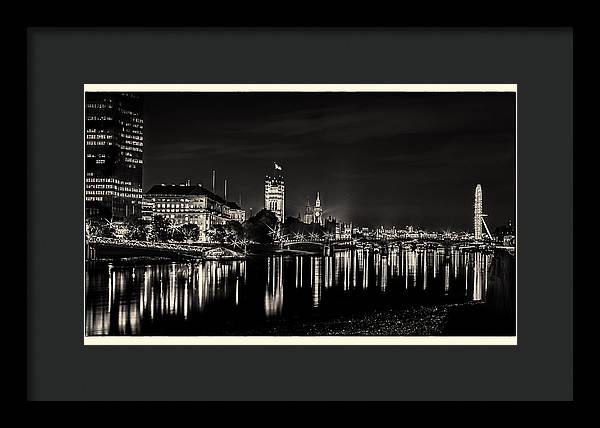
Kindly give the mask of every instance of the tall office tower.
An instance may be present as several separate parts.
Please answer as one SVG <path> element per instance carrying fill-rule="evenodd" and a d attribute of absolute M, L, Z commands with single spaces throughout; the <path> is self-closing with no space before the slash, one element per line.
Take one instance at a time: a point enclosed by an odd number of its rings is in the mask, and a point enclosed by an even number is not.
<path fill-rule="evenodd" d="M 108 218 L 122 219 L 141 216 L 144 126 L 142 97 L 138 94 L 87 92 L 85 96 L 86 131 L 85 140 L 85 204 L 87 216 L 99 215 Z"/>
<path fill-rule="evenodd" d="M 322 226 L 324 226 L 323 211 L 321 206 L 320 195 L 318 191 L 315 203 L 314 212 L 314 222 Z"/>
<path fill-rule="evenodd" d="M 474 232 L 475 240 L 482 240 L 482 227 L 483 220 L 482 213 L 483 215 L 482 205 L 482 188 L 480 184 L 478 184 L 475 190 L 474 213 Z"/>
<path fill-rule="evenodd" d="M 264 205 L 265 209 L 272 211 L 276 214 L 278 221 L 283 222 L 285 219 L 285 185 L 281 167 L 279 165 L 275 164 L 274 170 L 272 175 L 267 174 L 265 178 L 265 188 L 264 195 L 265 203 Z"/>

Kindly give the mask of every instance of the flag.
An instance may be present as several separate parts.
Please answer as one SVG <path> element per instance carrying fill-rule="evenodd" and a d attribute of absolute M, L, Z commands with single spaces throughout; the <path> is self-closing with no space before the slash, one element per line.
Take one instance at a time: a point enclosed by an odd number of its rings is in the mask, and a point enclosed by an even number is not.
<path fill-rule="evenodd" d="M 282 167 L 280 166 L 275 162 L 274 161 L 274 166 L 275 170 L 282 170 Z"/>

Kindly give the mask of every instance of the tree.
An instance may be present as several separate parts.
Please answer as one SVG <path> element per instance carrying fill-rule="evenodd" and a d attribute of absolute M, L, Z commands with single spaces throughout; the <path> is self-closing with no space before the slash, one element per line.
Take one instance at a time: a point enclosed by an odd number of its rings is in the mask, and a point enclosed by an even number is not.
<path fill-rule="evenodd" d="M 159 215 L 153 217 L 152 226 L 152 236 L 153 240 L 165 242 L 170 238 L 170 228 L 172 223 L 171 220 Z"/>
<path fill-rule="evenodd" d="M 242 225 L 240 222 L 233 220 L 226 222 L 225 227 L 225 231 L 227 239 L 230 242 L 237 240 L 243 239 L 244 235 L 244 230 Z"/>
<path fill-rule="evenodd" d="M 103 226 L 107 223 L 99 218 L 93 217 L 95 218 L 87 218 L 85 222 L 85 228 L 87 237 L 98 236 L 102 236 L 102 232 Z"/>
<path fill-rule="evenodd" d="M 305 236 L 309 236 L 311 234 L 316 234 L 322 236 L 326 231 L 326 229 L 316 223 L 307 224 L 293 217 L 287 217 L 282 227 L 283 227 L 282 233 L 283 235 L 292 236 L 297 234 L 301 234 Z"/>
<path fill-rule="evenodd" d="M 261 209 L 256 215 L 252 217 L 252 220 L 258 224 L 262 224 L 267 225 L 271 228 L 275 228 L 278 221 L 275 213 L 271 211 L 266 209 Z"/>
<path fill-rule="evenodd" d="M 225 242 L 226 238 L 226 233 L 224 225 L 218 224 L 211 226 L 207 233 L 210 242 L 223 243 Z"/>
<path fill-rule="evenodd" d="M 185 237 L 182 231 L 182 229 L 184 225 L 180 225 L 172 224 L 169 227 L 169 240 L 178 241 L 176 242 L 181 242 L 185 240 Z"/>
<path fill-rule="evenodd" d="M 149 232 L 149 222 L 145 220 L 139 219 L 128 219 L 126 222 L 126 228 L 127 230 L 125 234 L 126 239 L 134 240 L 143 241 L 147 240 Z"/>
<path fill-rule="evenodd" d="M 226 243 L 231 243 L 237 240 L 241 240 L 244 236 L 244 229 L 242 225 L 237 221 L 227 221 L 224 225 L 219 224 L 211 226 L 207 233 L 211 242 Z"/>
<path fill-rule="evenodd" d="M 276 215 L 272 212 L 263 208 L 257 214 L 250 218 L 242 225 L 244 238 L 245 238 L 251 241 L 267 244 L 273 242 L 272 236 L 270 235 L 270 231 L 276 227 L 277 221 Z"/>
<path fill-rule="evenodd" d="M 109 221 L 102 217 L 91 217 L 86 219 L 86 234 L 89 236 L 104 237 L 113 238 L 115 235 L 115 228 L 113 227 L 113 223 Z"/>
<path fill-rule="evenodd" d="M 304 232 L 304 227 L 307 225 L 298 219 L 293 217 L 287 217 L 284 222 L 282 226 L 282 233 L 285 235 L 291 235 L 300 234 Z"/>
<path fill-rule="evenodd" d="M 193 223 L 189 223 L 183 225 L 180 230 L 184 238 L 188 241 L 198 241 L 198 240 L 200 236 L 200 231 L 199 226 Z"/>

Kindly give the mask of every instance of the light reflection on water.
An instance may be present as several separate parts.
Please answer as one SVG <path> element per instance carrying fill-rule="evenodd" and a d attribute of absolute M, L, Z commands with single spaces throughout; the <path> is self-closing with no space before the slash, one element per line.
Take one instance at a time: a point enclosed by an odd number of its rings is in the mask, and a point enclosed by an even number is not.
<path fill-rule="evenodd" d="M 202 331 L 202 325 L 226 322 L 233 320 L 237 322 L 285 319 L 287 315 L 302 319 L 314 313 L 326 313 L 349 302 L 348 310 L 360 309 L 362 305 L 392 305 L 406 302 L 485 300 L 491 255 L 478 252 L 462 252 L 457 249 L 397 249 L 382 254 L 364 249 L 335 251 L 332 256 L 288 256 L 278 255 L 241 261 L 138 264 L 94 262 L 88 265 L 86 273 L 86 335 L 119 335 L 164 334 L 165 329 L 185 329 L 188 324 Z"/>

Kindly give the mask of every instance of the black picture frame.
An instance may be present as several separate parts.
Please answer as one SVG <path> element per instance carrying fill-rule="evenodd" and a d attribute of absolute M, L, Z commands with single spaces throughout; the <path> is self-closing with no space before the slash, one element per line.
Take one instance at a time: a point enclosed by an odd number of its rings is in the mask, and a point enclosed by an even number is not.
<path fill-rule="evenodd" d="M 573 396 L 573 280 L 572 270 L 573 188 L 573 34 L 571 28 L 515 29 L 386 28 L 294 29 L 269 28 L 131 29 L 32 28 L 28 30 L 28 200 L 29 222 L 27 301 L 28 309 L 28 400 L 506 400 L 571 400 Z M 518 83 L 518 214 L 520 241 L 518 264 L 518 303 L 519 345 L 515 347 L 470 346 L 336 347 L 83 347 L 83 273 L 82 256 L 83 83 Z M 137 368 L 128 371 L 128 388 L 114 388 L 122 362 L 135 362 Z M 48 251 L 48 242 L 59 243 L 60 251 Z M 550 230 L 553 252 L 541 251 L 548 243 Z M 64 266 L 64 260 L 75 260 L 71 266 Z"/>

